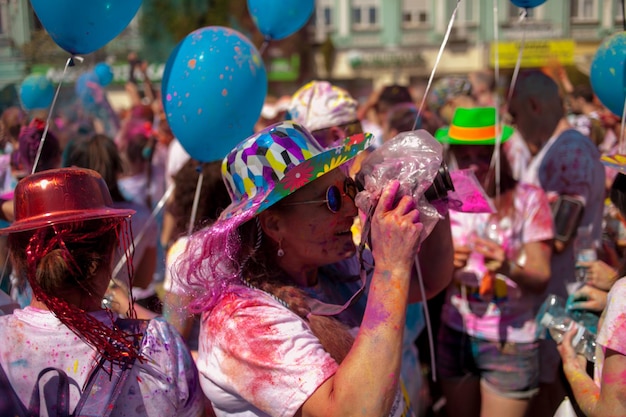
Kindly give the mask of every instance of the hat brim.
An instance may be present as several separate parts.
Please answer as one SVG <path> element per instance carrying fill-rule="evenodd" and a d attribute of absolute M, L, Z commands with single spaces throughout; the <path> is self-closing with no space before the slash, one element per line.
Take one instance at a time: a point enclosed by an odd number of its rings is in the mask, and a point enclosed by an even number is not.
<path fill-rule="evenodd" d="M 495 145 L 496 141 L 495 137 L 491 138 L 481 139 L 465 139 L 450 137 L 449 133 L 450 127 L 442 127 L 435 132 L 435 137 L 440 143 L 454 145 Z M 513 127 L 506 125 L 502 125 L 502 134 L 501 143 L 505 142 L 511 137 L 514 132 Z"/>
<path fill-rule="evenodd" d="M 614 169 L 626 175 L 626 155 L 622 154 L 617 154 L 609 156 L 607 155 L 601 157 L 601 161 L 604 166 Z"/>
<path fill-rule="evenodd" d="M 135 210 L 127 209 L 103 208 L 104 209 L 84 210 L 72 210 L 48 214 L 29 218 L 21 221 L 19 220 L 7 227 L 0 230 L 0 235 L 33 230 L 59 224 L 91 220 L 129 217 L 135 213 Z"/>
<path fill-rule="evenodd" d="M 252 199 L 229 205 L 220 215 L 220 220 L 227 219 L 252 209 L 256 215 L 316 179 L 354 159 L 359 154 L 371 145 L 373 135 L 369 133 L 359 133 L 346 138 L 341 146 L 329 149 L 303 162 L 287 171 L 282 179 L 276 183 L 273 189 L 258 194 Z"/>

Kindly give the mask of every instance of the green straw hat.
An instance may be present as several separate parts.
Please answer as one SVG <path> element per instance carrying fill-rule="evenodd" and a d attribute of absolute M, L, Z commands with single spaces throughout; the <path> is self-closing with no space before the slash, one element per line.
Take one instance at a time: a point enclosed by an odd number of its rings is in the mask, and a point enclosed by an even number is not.
<path fill-rule="evenodd" d="M 450 126 L 438 129 L 435 134 L 435 138 L 442 143 L 456 145 L 495 145 L 496 141 L 496 111 L 494 107 L 478 107 L 476 108 L 457 108 L 455 112 Z M 510 126 L 502 124 L 501 127 L 501 144 L 509 139 L 515 130 Z"/>

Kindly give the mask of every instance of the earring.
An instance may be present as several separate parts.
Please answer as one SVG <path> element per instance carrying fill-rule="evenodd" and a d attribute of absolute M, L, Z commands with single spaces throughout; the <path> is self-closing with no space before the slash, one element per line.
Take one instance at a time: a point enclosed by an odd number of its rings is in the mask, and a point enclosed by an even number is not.
<path fill-rule="evenodd" d="M 283 257 L 285 254 L 284 250 L 282 248 L 282 241 L 279 241 L 278 243 L 279 247 L 277 252 L 277 256 L 279 257 Z"/>

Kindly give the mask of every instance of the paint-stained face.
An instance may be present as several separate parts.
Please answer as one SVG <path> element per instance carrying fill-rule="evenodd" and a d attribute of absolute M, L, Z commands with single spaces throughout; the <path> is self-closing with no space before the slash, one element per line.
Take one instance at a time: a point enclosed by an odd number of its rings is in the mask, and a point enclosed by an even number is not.
<path fill-rule="evenodd" d="M 295 192 L 278 204 L 282 227 L 284 231 L 281 246 L 285 253 L 284 257 L 291 257 L 290 262 L 298 263 L 305 267 L 329 265 L 350 257 L 355 254 L 355 246 L 353 242 L 351 229 L 354 218 L 358 213 L 353 200 L 357 190 L 352 180 L 343 173 L 341 169 L 335 169 Z"/>

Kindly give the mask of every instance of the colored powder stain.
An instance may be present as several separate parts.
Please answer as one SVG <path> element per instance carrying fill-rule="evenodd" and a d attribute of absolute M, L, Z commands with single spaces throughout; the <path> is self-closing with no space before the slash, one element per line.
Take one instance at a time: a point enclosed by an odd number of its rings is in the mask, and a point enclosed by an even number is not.
<path fill-rule="evenodd" d="M 26 359 L 19 359 L 19 360 L 12 362 L 10 366 L 13 367 L 27 367 L 28 363 Z"/>
<path fill-rule="evenodd" d="M 137 380 L 139 383 L 143 383 L 142 378 L 139 376 L 137 376 Z"/>
<path fill-rule="evenodd" d="M 222 96 L 224 96 L 224 97 L 228 95 L 228 93 L 227 89 L 223 89 L 222 92 Z"/>
<path fill-rule="evenodd" d="M 190 94 L 188 91 L 185 95 L 185 98 L 187 98 L 191 95 Z"/>
<path fill-rule="evenodd" d="M 200 108 L 197 110 L 197 114 L 200 115 L 202 114 L 202 108 Z"/>
<path fill-rule="evenodd" d="M 73 369 L 74 373 L 77 373 L 78 371 L 79 362 L 80 361 L 76 360 L 74 362 L 74 367 Z"/>
<path fill-rule="evenodd" d="M 192 59 L 188 61 L 188 67 L 191 69 L 195 69 L 196 65 L 196 60 L 194 59 Z"/>
<path fill-rule="evenodd" d="M 224 78 L 224 74 L 220 74 L 219 78 L 221 79 L 219 80 L 223 80 Z"/>
<path fill-rule="evenodd" d="M 169 92 L 166 96 L 166 100 L 169 101 L 173 100 L 172 99 L 172 96 Z"/>

